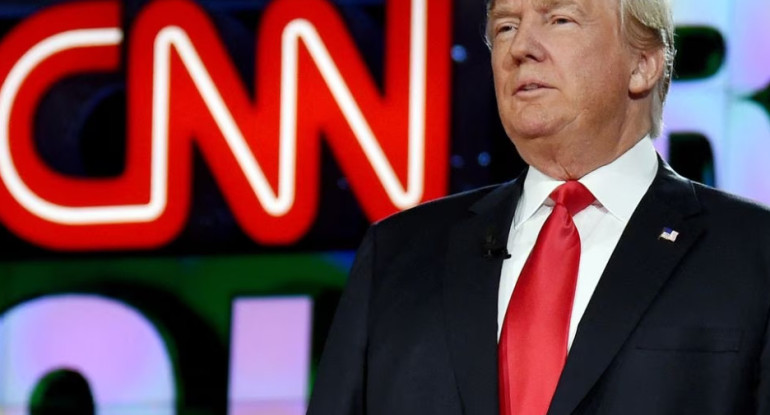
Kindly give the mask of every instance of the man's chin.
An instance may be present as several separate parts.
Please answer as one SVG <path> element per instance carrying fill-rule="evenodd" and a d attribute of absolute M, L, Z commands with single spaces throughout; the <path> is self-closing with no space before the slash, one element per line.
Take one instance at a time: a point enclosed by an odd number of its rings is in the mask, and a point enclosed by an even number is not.
<path fill-rule="evenodd" d="M 530 141 L 546 141 L 544 140 L 552 141 L 556 138 L 560 129 L 555 127 L 552 123 L 533 123 L 529 124 L 518 124 L 515 129 L 508 129 L 508 135 L 514 143 L 521 141 L 525 142 Z"/>

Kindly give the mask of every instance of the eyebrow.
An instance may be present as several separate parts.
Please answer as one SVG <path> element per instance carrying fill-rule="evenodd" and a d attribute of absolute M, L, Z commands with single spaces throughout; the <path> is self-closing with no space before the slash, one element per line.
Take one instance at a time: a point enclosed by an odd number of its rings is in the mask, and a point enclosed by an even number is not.
<path fill-rule="evenodd" d="M 535 9 L 542 11 L 552 11 L 556 9 L 561 9 L 563 8 L 572 9 L 582 14 L 583 14 L 583 10 L 578 3 L 574 0 L 535 0 Z"/>
<path fill-rule="evenodd" d="M 520 13 L 513 8 L 509 6 L 498 6 L 499 3 L 496 3 L 494 7 L 488 11 L 487 17 L 489 21 L 490 20 L 501 18 L 514 16 L 518 16 Z"/>
<path fill-rule="evenodd" d="M 585 14 L 583 8 L 574 0 L 535 0 L 535 9 L 541 12 L 549 12 L 558 9 L 571 9 L 582 15 Z M 518 8 L 514 8 L 508 5 L 502 5 L 501 7 L 499 2 L 495 2 L 493 7 L 488 12 L 487 18 L 490 20 L 507 17 L 516 17 L 520 15 Z"/>

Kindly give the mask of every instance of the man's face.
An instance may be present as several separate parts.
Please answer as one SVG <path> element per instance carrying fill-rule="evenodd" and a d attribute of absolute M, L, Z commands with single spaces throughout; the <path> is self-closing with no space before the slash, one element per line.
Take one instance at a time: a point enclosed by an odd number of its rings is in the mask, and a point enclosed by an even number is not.
<path fill-rule="evenodd" d="M 498 107 L 504 128 L 525 161 L 543 170 L 543 163 L 569 164 L 571 158 L 590 158 L 592 163 L 602 165 L 615 158 L 629 115 L 629 84 L 634 65 L 632 51 L 621 34 L 618 0 L 496 0 L 489 14 L 488 35 L 492 45 L 492 64 Z"/>

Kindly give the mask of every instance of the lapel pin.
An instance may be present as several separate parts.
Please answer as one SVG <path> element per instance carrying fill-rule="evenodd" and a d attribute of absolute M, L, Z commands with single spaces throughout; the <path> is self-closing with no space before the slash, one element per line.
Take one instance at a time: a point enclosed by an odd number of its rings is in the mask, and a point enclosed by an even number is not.
<path fill-rule="evenodd" d="M 664 226 L 663 230 L 659 236 L 658 239 L 662 239 L 666 240 L 670 242 L 675 242 L 679 234 L 679 233 L 671 228 L 665 227 Z"/>

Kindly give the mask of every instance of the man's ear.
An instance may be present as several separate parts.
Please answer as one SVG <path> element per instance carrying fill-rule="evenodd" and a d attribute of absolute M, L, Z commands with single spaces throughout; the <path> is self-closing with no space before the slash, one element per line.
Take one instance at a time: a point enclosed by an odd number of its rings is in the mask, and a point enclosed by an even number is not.
<path fill-rule="evenodd" d="M 636 55 L 636 64 L 632 72 L 629 84 L 629 92 L 633 95 L 642 95 L 646 94 L 653 89 L 655 85 L 663 75 L 665 63 L 664 48 L 657 48 L 659 49 L 639 50 L 635 51 Z"/>

